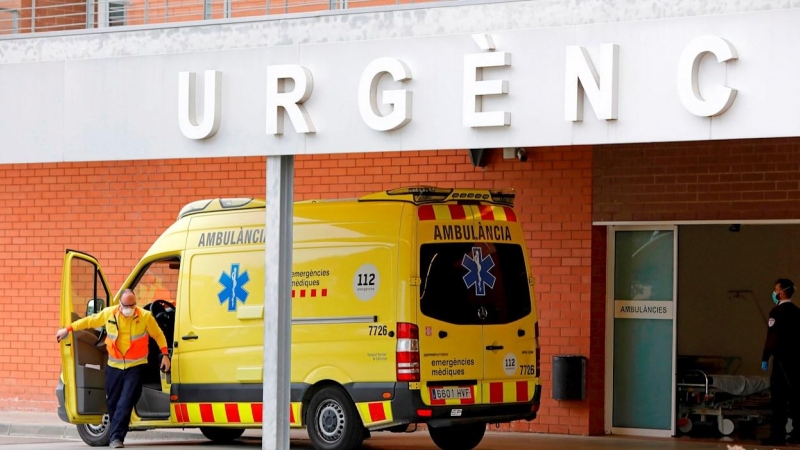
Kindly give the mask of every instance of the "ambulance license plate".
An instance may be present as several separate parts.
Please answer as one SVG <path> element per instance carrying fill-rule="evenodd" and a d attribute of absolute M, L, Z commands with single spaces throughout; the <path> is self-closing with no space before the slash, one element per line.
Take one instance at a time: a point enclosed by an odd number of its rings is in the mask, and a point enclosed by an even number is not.
<path fill-rule="evenodd" d="M 468 387 L 438 387 L 434 388 L 430 388 L 431 398 L 433 400 L 459 400 L 461 399 L 468 400 L 472 399 L 472 389 Z"/>

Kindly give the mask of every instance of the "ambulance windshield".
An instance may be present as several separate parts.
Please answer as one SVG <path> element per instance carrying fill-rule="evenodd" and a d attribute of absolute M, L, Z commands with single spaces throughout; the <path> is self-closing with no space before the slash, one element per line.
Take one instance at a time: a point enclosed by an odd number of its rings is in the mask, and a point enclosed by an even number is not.
<path fill-rule="evenodd" d="M 482 243 L 439 243 L 422 245 L 420 253 L 420 306 L 422 314 L 435 319 L 454 324 L 504 324 L 516 321 L 531 313 L 531 301 L 526 267 L 522 247 L 516 244 Z"/>

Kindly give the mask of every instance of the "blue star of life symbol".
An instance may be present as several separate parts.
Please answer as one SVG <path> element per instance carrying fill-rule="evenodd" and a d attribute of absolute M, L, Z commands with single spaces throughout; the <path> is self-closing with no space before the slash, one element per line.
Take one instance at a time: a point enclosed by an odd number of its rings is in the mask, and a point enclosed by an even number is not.
<path fill-rule="evenodd" d="M 240 263 L 232 263 L 230 275 L 224 271 L 220 276 L 219 283 L 223 285 L 223 290 L 217 294 L 220 304 L 227 302 L 228 310 L 230 312 L 236 311 L 237 305 L 237 300 L 245 304 L 249 292 L 244 289 L 244 285 L 249 281 L 249 275 L 247 271 L 240 273 Z"/>
<path fill-rule="evenodd" d="M 471 257 L 468 253 L 464 255 L 462 261 L 462 266 L 466 268 L 469 272 L 462 277 L 468 290 L 474 285 L 477 296 L 486 296 L 486 286 L 493 290 L 496 278 L 490 271 L 495 265 L 490 255 L 483 257 L 481 247 L 473 247 Z"/>

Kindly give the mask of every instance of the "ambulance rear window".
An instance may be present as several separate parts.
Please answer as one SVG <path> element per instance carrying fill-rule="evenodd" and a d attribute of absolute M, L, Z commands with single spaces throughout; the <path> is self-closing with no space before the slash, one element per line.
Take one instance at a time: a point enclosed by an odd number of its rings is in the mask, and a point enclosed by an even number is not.
<path fill-rule="evenodd" d="M 422 314 L 432 318 L 453 324 L 465 325 L 474 324 L 504 324 L 516 321 L 531 313 L 531 303 L 527 272 L 522 247 L 516 244 L 482 243 L 448 243 L 422 244 L 420 254 L 420 306 Z"/>

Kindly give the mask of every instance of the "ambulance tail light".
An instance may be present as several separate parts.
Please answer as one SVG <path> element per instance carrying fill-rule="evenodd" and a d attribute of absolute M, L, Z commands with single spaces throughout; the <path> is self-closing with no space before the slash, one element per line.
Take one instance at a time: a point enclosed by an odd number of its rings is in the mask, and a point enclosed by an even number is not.
<path fill-rule="evenodd" d="M 420 382 L 419 331 L 417 325 L 407 323 L 397 323 L 396 369 L 397 381 L 402 382 Z"/>
<path fill-rule="evenodd" d="M 540 378 L 540 369 L 541 353 L 541 349 L 539 343 L 539 338 L 540 334 L 538 320 L 534 325 L 535 349 L 535 376 Z"/>

